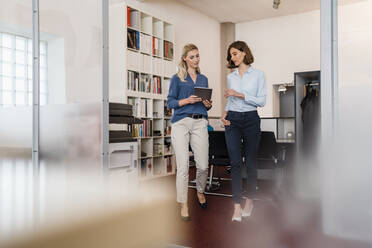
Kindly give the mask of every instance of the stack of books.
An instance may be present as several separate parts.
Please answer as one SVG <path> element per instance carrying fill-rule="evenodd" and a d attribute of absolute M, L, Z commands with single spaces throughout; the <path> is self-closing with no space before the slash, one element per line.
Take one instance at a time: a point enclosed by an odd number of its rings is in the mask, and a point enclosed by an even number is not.
<path fill-rule="evenodd" d="M 173 59 L 174 50 L 173 47 L 173 43 L 168 41 L 164 41 L 164 58 L 171 59 Z"/>

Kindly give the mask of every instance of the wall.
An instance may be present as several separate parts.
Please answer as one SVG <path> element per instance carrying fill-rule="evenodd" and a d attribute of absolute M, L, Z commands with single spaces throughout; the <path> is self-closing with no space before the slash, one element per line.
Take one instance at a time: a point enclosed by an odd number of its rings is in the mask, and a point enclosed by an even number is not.
<path fill-rule="evenodd" d="M 223 112 L 224 110 L 228 100 L 223 95 L 226 88 L 227 90 L 227 75 L 232 71 L 226 67 L 227 62 L 226 59 L 227 53 L 226 51 L 228 47 L 231 43 L 235 41 L 235 24 L 233 23 L 221 23 L 221 42 L 220 46 L 221 56 L 221 97 L 220 95 L 221 103 L 221 107 Z"/>
<path fill-rule="evenodd" d="M 177 2 L 166 0 L 167 1 L 150 2 L 146 3 L 133 0 L 124 1 L 114 0 L 109 2 L 110 4 L 121 3 L 125 3 L 131 6 L 160 19 L 168 22 L 174 25 L 175 35 L 175 60 L 177 64 L 181 55 L 183 45 L 190 42 L 196 44 L 200 51 L 201 60 L 200 65 L 201 71 L 209 78 L 209 87 L 214 89 L 212 99 L 214 102 L 213 108 L 208 112 L 212 116 L 220 116 L 221 112 L 220 96 L 221 94 L 221 77 L 219 69 L 221 64 L 220 57 L 220 24 L 219 22 Z"/>
<path fill-rule="evenodd" d="M 23 147 L 32 148 L 32 111 L 31 107 L 20 107 L 0 108 L 0 147 Z"/>
<path fill-rule="evenodd" d="M 370 62 L 372 58 L 372 51 L 370 47 L 372 43 L 372 17 L 370 14 L 372 10 L 372 1 L 370 0 L 364 2 L 347 6 L 339 9 L 339 67 L 340 103 L 342 108 L 351 108 L 355 110 L 354 106 L 345 106 L 346 101 L 343 100 L 348 97 L 348 92 L 350 87 L 354 88 L 361 87 L 368 87 L 372 86 L 372 72 L 370 69 Z M 361 97 L 358 95 L 354 97 Z"/>
<path fill-rule="evenodd" d="M 273 116 L 273 84 L 290 83 L 294 80 L 293 72 L 320 70 L 320 19 L 319 10 L 301 14 L 268 19 L 252 22 L 240 23 L 236 25 L 236 39 L 245 41 L 251 49 L 255 59 L 253 66 L 262 70 L 266 73 L 267 89 L 267 102 L 265 107 L 259 110 L 261 115 L 266 116 Z"/>
<path fill-rule="evenodd" d="M 59 61 L 54 61 L 55 65 L 63 69 L 60 76 L 65 78 L 66 103 L 75 103 L 98 102 L 102 97 L 102 13 L 102 5 L 101 0 L 85 0 L 79 1 L 79 8 L 76 8 L 75 1 L 60 1 L 40 0 L 40 32 L 53 36 L 55 45 L 62 45 L 63 54 L 54 53 Z M 60 66 L 63 63 L 64 68 Z M 60 37 L 61 40 L 55 39 Z M 84 12 L 80 11 L 84 8 Z"/>
<path fill-rule="evenodd" d="M 314 11 L 301 14 L 268 19 L 258 21 L 241 23 L 236 25 L 236 39 L 242 40 L 246 41 L 251 48 L 256 60 L 254 66 L 265 71 L 268 85 L 268 93 L 267 104 L 260 112 L 265 116 L 269 116 L 273 114 L 273 98 L 272 85 L 293 82 L 293 72 L 320 70 L 320 11 Z M 372 38 L 372 30 L 371 17 L 369 14 L 372 9 L 372 0 L 359 3 L 341 6 L 339 8 L 339 75 L 340 95 L 343 96 L 343 91 L 347 85 L 364 84 L 371 81 L 371 73 L 368 69 L 369 62 L 372 58 L 372 52 L 369 48 Z M 343 103 L 342 98 L 340 103 Z"/>

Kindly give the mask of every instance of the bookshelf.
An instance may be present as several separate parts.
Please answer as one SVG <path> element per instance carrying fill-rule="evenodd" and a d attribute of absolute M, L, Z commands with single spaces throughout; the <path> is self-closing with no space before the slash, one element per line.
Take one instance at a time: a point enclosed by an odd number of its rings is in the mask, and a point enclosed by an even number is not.
<path fill-rule="evenodd" d="M 145 180 L 173 174 L 175 173 L 175 158 L 170 136 L 171 128 L 170 118 L 172 113 L 166 108 L 166 100 L 171 77 L 176 71 L 176 66 L 174 60 L 174 26 L 170 23 L 138 9 L 124 4 L 112 4 L 110 8 L 110 30 L 109 34 L 110 52 L 110 101 L 128 103 L 133 105 L 133 115 L 144 120 L 143 124 L 133 125 L 132 132 L 138 144 L 139 178 Z M 124 128 L 115 126 L 114 130 Z"/>

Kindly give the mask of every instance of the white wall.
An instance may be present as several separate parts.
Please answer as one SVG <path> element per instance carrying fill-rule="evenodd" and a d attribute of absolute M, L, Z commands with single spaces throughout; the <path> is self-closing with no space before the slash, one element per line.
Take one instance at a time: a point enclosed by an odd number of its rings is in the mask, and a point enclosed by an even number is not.
<path fill-rule="evenodd" d="M 153 16 L 170 23 L 174 25 L 175 37 L 175 60 L 177 64 L 181 56 L 183 45 L 190 42 L 196 44 L 200 51 L 201 60 L 200 65 L 201 71 L 209 78 L 209 87 L 214 89 L 212 99 L 215 103 L 209 113 L 212 116 L 220 116 L 221 112 L 221 107 L 219 103 L 221 92 L 221 78 L 219 69 L 221 64 L 220 57 L 220 22 L 192 9 L 176 2 L 167 0 L 166 1 L 148 2 L 149 3 L 132 0 L 123 1 L 117 0 L 112 0 L 110 4 L 124 2 L 130 6 L 138 9 Z"/>
<path fill-rule="evenodd" d="M 20 107 L 0 108 L 0 147 L 15 147 L 32 148 L 32 111 L 31 107 L 27 106 L 28 107 Z"/>
<path fill-rule="evenodd" d="M 260 112 L 265 116 L 269 116 L 273 114 L 272 85 L 293 82 L 293 72 L 320 70 L 320 11 L 313 11 L 296 15 L 274 18 L 251 22 L 240 23 L 236 25 L 236 39 L 246 41 L 252 50 L 256 61 L 253 65 L 263 70 L 266 74 L 268 86 L 268 93 L 267 104 Z M 372 74 L 369 65 L 372 58 L 372 50 L 369 48 L 372 43 L 372 18 L 370 14 L 372 10 L 372 0 L 359 3 L 341 6 L 339 8 L 339 75 L 340 95 L 342 96 L 346 85 L 371 83 Z M 343 104 L 342 97 L 339 103 Z"/>
<path fill-rule="evenodd" d="M 65 104 L 67 100 L 66 95 L 66 74 L 65 51 L 65 47 L 64 38 L 56 37 L 50 35 L 43 35 L 39 38 L 43 39 L 46 36 L 48 37 L 44 40 L 47 40 L 48 44 L 48 56 L 47 60 L 48 68 L 48 104 Z"/>
<path fill-rule="evenodd" d="M 339 75 L 340 93 L 342 98 L 348 86 L 349 87 L 353 87 L 361 85 L 366 86 L 372 86 L 372 72 L 371 68 L 372 52 L 371 48 L 372 40 L 372 18 L 371 14 L 372 8 L 372 0 L 368 0 L 361 3 L 350 5 L 340 8 L 339 13 Z"/>
<path fill-rule="evenodd" d="M 240 23 L 236 25 L 236 39 L 245 41 L 251 49 L 255 59 L 253 66 L 262 70 L 266 73 L 267 87 L 267 105 L 259 111 L 264 116 L 273 116 L 273 84 L 290 83 L 294 80 L 293 72 L 320 70 L 320 19 L 319 10 L 301 14 L 268 19 L 252 22 Z"/>
<path fill-rule="evenodd" d="M 76 1 L 40 0 L 40 32 L 45 33 L 54 37 L 53 42 L 53 46 L 62 45 L 61 51 L 54 53 L 54 65 L 58 67 L 57 71 L 52 72 L 61 74 L 57 80 L 61 83 L 64 77 L 65 87 L 66 103 L 76 103 L 97 102 L 101 100 L 102 96 L 102 16 L 102 5 L 101 0 L 84 0 L 78 2 L 79 7 L 76 6 Z M 50 85 L 55 85 L 57 90 L 59 86 L 51 82 Z"/>

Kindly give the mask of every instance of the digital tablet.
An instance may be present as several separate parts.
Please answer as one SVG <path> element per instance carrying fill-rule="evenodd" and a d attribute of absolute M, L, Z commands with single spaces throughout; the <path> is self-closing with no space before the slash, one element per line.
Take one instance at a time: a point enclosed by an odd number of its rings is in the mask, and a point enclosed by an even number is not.
<path fill-rule="evenodd" d="M 195 87 L 194 90 L 194 95 L 198 96 L 199 97 L 203 99 L 201 100 L 211 100 L 212 90 L 211 88 L 207 88 Z"/>

